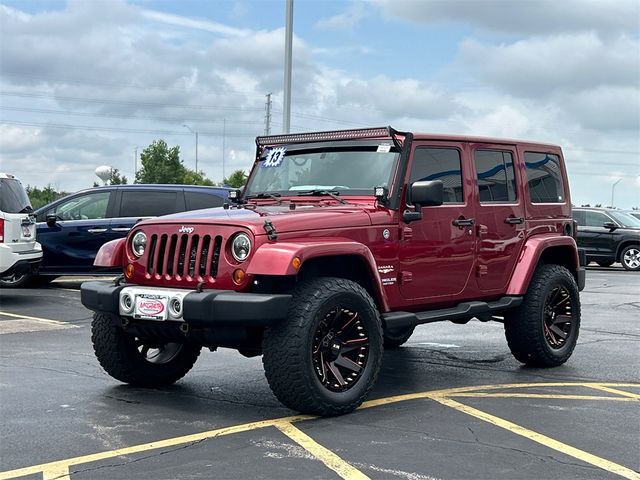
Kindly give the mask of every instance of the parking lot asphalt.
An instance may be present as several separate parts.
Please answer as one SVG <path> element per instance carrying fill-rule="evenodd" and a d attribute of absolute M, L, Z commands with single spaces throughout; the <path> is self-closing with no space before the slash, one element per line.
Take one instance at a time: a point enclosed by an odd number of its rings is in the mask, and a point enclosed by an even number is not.
<path fill-rule="evenodd" d="M 174 386 L 164 389 L 139 389 L 120 384 L 102 371 L 92 352 L 90 337 L 91 314 L 79 302 L 79 280 L 61 278 L 45 288 L 0 291 L 0 478 L 88 479 L 265 478 L 391 478 L 413 480 L 450 479 L 574 479 L 640 478 L 640 275 L 618 269 L 590 268 L 582 295 L 582 326 L 577 348 L 568 363 L 555 369 L 524 368 L 509 354 L 501 323 L 474 321 L 466 325 L 443 323 L 420 326 L 404 348 L 386 352 L 381 376 L 368 401 L 353 414 L 330 418 L 305 417 L 282 406 L 268 388 L 259 358 L 246 358 L 231 350 L 204 351 L 193 370 Z"/>

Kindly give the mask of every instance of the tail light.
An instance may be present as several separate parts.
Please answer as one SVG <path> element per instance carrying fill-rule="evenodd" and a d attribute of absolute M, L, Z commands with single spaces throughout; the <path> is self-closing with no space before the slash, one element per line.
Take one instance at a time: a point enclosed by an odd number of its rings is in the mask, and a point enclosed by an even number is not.
<path fill-rule="evenodd" d="M 4 241 L 4 219 L 0 219 L 0 243 L 3 243 Z"/>

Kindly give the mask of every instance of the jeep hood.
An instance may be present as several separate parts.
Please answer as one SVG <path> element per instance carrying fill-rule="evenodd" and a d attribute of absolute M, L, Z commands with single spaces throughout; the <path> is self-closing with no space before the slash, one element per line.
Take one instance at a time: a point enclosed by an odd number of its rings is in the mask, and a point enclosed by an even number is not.
<path fill-rule="evenodd" d="M 291 210 L 288 203 L 283 205 L 273 205 L 251 206 L 247 208 L 238 208 L 234 207 L 227 209 L 220 207 L 179 213 L 146 220 L 137 225 L 170 224 L 188 226 L 208 224 L 213 225 L 231 225 L 250 229 L 256 235 L 265 235 L 264 224 L 266 219 L 270 220 L 278 233 L 312 230 L 332 229 L 350 227 L 367 226 L 372 224 L 369 211 L 374 209 L 373 205 L 350 204 L 332 205 L 303 205 L 297 204 L 295 210 Z"/>

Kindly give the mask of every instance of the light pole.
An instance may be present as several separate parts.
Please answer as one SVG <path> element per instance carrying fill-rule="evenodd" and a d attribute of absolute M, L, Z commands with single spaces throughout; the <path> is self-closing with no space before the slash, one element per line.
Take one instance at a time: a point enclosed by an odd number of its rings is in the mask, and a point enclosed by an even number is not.
<path fill-rule="evenodd" d="M 611 201 L 611 207 L 614 207 L 614 193 L 615 187 L 621 180 L 622 182 L 622 178 L 621 178 L 614 182 L 612 186 Z"/>
<path fill-rule="evenodd" d="M 138 150 L 139 146 L 136 145 L 135 147 L 134 160 L 134 184 L 137 174 L 137 168 Z"/>
<path fill-rule="evenodd" d="M 284 97 L 283 104 L 283 133 L 289 133 L 290 131 L 291 88 L 292 66 L 292 44 L 293 22 L 293 0 L 286 0 L 286 19 L 285 42 L 284 90 L 283 93 Z"/>
<path fill-rule="evenodd" d="M 226 118 L 223 118 L 223 133 L 222 154 L 222 166 L 223 180 L 224 182 L 225 174 L 225 157 L 226 137 Z"/>
<path fill-rule="evenodd" d="M 198 171 L 198 132 L 193 130 L 189 125 L 183 123 L 183 127 L 187 128 L 190 132 L 195 134 L 195 168 L 196 174 Z"/>

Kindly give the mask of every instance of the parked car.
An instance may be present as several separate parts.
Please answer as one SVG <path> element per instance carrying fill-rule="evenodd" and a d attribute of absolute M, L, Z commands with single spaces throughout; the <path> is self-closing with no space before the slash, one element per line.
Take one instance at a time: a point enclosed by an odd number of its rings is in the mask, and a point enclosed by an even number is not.
<path fill-rule="evenodd" d="M 627 213 L 640 220 L 640 210 L 629 210 L 624 212 Z"/>
<path fill-rule="evenodd" d="M 0 172 L 0 286 L 4 282 L 11 282 L 24 275 L 28 275 L 38 268 L 42 257 L 41 245 L 36 241 L 36 232 L 35 219 L 32 214 L 33 210 L 26 192 L 20 181 L 12 175 Z"/>
<path fill-rule="evenodd" d="M 18 287 L 33 281 L 46 282 L 62 275 L 107 275 L 117 273 L 117 269 L 96 268 L 93 264 L 97 252 L 104 243 L 126 236 L 133 226 L 142 219 L 190 210 L 219 207 L 228 199 L 229 188 L 185 185 L 156 185 L 135 184 L 96 187 L 84 190 L 57 200 L 35 211 L 37 223 L 37 234 L 43 250 L 43 259 L 37 274 L 27 273 L 13 277 L 10 281 L 0 281 L 4 287 Z"/>
<path fill-rule="evenodd" d="M 203 348 L 229 347 L 247 356 L 262 355 L 268 385 L 284 405 L 306 413 L 335 416 L 357 409 L 374 385 L 383 359 L 383 347 L 396 348 L 408 340 L 416 325 L 439 321 L 466 323 L 473 319 L 503 322 L 508 346 L 518 362 L 537 367 L 555 367 L 567 361 L 575 348 L 580 324 L 580 291 L 585 285 L 585 268 L 575 241 L 569 187 L 560 146 L 485 138 L 398 132 L 391 127 L 259 137 L 254 165 L 245 190 L 228 209 L 177 214 L 139 222 L 125 238 L 103 245 L 95 264 L 123 269 L 123 278 L 115 282 L 84 282 L 81 287 L 81 302 L 93 312 L 92 341 L 99 364 L 114 378 L 133 385 L 155 387 L 172 384 L 190 371 Z"/>
<path fill-rule="evenodd" d="M 608 267 L 619 261 L 626 270 L 635 271 L 640 271 L 640 220 L 632 215 L 619 210 L 601 208 L 575 207 L 573 211 L 573 216 L 578 225 L 577 232 L 578 247 L 584 248 L 589 262 L 594 261 L 602 267 Z"/>

